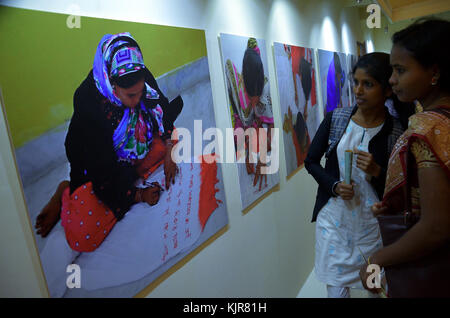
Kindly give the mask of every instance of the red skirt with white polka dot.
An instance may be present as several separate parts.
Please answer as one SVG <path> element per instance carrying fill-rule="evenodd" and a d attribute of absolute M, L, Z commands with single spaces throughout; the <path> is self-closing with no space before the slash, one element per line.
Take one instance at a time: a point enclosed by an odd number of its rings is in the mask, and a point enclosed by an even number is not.
<path fill-rule="evenodd" d="M 62 198 L 62 206 L 61 215 L 62 225 L 65 231 L 67 241 L 69 245 L 73 250 L 81 252 L 92 252 L 102 243 L 114 226 L 117 220 L 112 212 L 102 201 L 98 199 L 93 190 L 92 183 L 88 182 L 74 191 L 70 196 L 69 187 L 64 192 Z"/>

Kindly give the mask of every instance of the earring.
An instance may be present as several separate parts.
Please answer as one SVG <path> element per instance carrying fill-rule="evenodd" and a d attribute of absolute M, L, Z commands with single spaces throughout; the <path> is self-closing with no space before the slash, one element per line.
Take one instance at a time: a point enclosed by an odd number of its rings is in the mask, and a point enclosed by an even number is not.
<path fill-rule="evenodd" d="M 423 107 L 420 103 L 419 101 L 415 101 L 415 113 L 418 113 L 423 112 Z"/>
<path fill-rule="evenodd" d="M 431 81 L 431 85 L 433 86 L 437 85 L 438 81 L 438 78 L 440 77 L 433 77 Z"/>

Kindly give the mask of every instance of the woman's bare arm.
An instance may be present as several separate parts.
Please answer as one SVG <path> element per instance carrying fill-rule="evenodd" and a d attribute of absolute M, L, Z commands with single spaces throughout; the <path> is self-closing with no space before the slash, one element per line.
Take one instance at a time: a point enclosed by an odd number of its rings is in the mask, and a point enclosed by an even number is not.
<path fill-rule="evenodd" d="M 386 266 L 393 265 L 413 260 L 426 255 L 432 252 L 450 240 L 450 180 L 441 167 L 437 167 L 418 168 L 421 214 L 420 221 L 415 225 L 401 238 L 397 242 L 382 249 L 372 255 L 370 262 L 382 266 Z"/>

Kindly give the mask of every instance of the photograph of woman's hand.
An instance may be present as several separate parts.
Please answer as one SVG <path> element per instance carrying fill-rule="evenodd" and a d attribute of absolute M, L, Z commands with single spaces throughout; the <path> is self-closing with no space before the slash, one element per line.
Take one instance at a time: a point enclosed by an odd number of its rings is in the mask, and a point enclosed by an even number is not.
<path fill-rule="evenodd" d="M 154 185 L 143 190 L 142 193 L 142 200 L 148 204 L 152 206 L 158 203 L 160 196 L 160 192 L 161 194 L 162 187 L 158 185 Z"/>

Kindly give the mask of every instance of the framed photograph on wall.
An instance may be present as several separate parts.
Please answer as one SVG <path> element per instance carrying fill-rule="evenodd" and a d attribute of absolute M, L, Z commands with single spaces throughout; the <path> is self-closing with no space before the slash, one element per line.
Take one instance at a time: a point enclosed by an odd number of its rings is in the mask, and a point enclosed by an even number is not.
<path fill-rule="evenodd" d="M 324 114 L 337 108 L 350 106 L 350 97 L 348 71 L 346 54 L 319 49 L 318 52 L 320 75 L 321 88 L 322 92 L 321 94 L 324 108 Z"/>
<path fill-rule="evenodd" d="M 272 136 L 274 126 L 272 103 L 268 73 L 268 64 L 266 46 L 264 39 L 226 34 L 220 34 L 220 45 L 227 92 L 228 109 L 235 137 L 236 158 L 238 169 L 239 182 L 242 207 L 244 211 L 270 191 L 279 183 L 278 164 L 274 168 L 275 156 L 275 151 L 271 151 L 272 144 L 272 137 L 275 141 L 276 136 Z M 266 166 L 270 166 L 273 171 L 266 174 L 260 173 L 265 162 L 261 157 L 263 147 L 268 156 Z M 252 136 L 239 138 L 239 132 L 247 133 L 252 131 L 256 131 Z"/>
<path fill-rule="evenodd" d="M 214 154 L 203 153 L 201 159 L 172 163 L 170 150 L 180 142 L 171 133 L 181 128 L 194 133 L 194 120 L 202 120 L 202 130 L 215 126 L 214 111 L 204 30 L 193 29 L 83 17 L 78 27 L 68 27 L 66 15 L 14 8 L 3 7 L 0 25 L 0 37 L 10 44 L 0 51 L 0 80 L 5 104 L 4 109 L 30 221 L 50 296 L 55 297 L 129 297 L 138 295 L 159 277 L 181 261 L 190 259 L 192 251 L 202 249 L 206 240 L 225 231 L 228 220 L 221 167 L 214 160 Z M 71 268 L 78 268 L 82 277 L 80 285 L 67 283 Z"/>
<path fill-rule="evenodd" d="M 282 120 L 283 124 L 283 134 L 286 163 L 287 175 L 289 177 L 303 166 L 310 144 L 321 122 L 321 110 L 318 104 L 316 82 L 317 73 L 315 67 L 315 55 L 313 49 L 280 43 L 274 43 L 274 53 Z"/>

